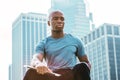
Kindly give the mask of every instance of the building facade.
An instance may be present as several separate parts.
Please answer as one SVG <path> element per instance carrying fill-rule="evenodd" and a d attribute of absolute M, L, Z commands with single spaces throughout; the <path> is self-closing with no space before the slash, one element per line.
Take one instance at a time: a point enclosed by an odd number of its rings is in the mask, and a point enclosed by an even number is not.
<path fill-rule="evenodd" d="M 64 29 L 66 33 L 70 33 L 78 37 L 81 37 L 88 33 L 90 30 L 90 18 L 88 13 L 88 17 L 87 14 L 86 5 L 84 1 L 85 0 L 51 0 L 51 9 L 50 7 L 49 12 L 53 11 L 54 10 L 59 10 L 63 12 L 65 17 L 65 29 Z"/>
<path fill-rule="evenodd" d="M 98 28 L 94 30 L 87 35 L 82 38 L 83 42 L 84 40 L 86 52 L 88 55 L 92 65 L 91 74 L 91 80 L 120 80 L 120 25 L 110 24 L 105 23 L 105 24 L 102 25 Z"/>
<path fill-rule="evenodd" d="M 27 68 L 23 66 L 25 65 L 29 65 L 33 54 L 35 53 L 35 45 L 41 40 L 47 36 L 47 28 L 46 30 L 47 25 L 46 20 L 47 20 L 47 16 L 46 14 L 32 13 L 22 13 L 14 22 L 12 26 L 12 80 L 23 80 L 23 77 L 27 69 Z"/>

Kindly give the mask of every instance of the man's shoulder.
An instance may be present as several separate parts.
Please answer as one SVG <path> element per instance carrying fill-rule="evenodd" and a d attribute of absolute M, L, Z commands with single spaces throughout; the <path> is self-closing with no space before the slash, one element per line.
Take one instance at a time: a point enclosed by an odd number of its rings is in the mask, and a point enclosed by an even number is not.
<path fill-rule="evenodd" d="M 45 43 L 47 42 L 48 37 L 45 38 L 41 40 L 40 41 L 40 42 Z"/>
<path fill-rule="evenodd" d="M 79 38 L 71 34 L 67 34 L 67 35 L 70 39 L 71 40 L 78 42 L 82 42 L 81 38 Z"/>
<path fill-rule="evenodd" d="M 68 33 L 64 34 L 68 36 L 66 37 L 74 37 L 72 34 Z"/>
<path fill-rule="evenodd" d="M 45 38 L 41 40 L 42 42 L 46 43 L 52 39 L 51 36 L 47 36 L 49 37 L 45 37 Z"/>
<path fill-rule="evenodd" d="M 75 39 L 79 39 L 77 37 L 71 34 L 66 34 L 68 38 L 69 37 Z"/>

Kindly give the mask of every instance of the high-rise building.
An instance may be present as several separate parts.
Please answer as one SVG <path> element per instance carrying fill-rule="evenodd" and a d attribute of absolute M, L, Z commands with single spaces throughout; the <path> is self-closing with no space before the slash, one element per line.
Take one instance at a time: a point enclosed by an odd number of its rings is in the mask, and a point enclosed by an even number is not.
<path fill-rule="evenodd" d="M 84 1 L 85 0 L 51 0 L 51 9 L 50 7 L 49 12 L 50 12 L 54 10 L 59 10 L 63 12 L 65 16 L 65 32 L 70 33 L 76 36 L 77 37 L 81 37 L 88 33 L 90 30 L 90 17 L 88 17 L 89 15 L 89 12 L 87 17 L 87 14 L 86 5 Z"/>
<path fill-rule="evenodd" d="M 91 80 L 120 80 L 120 25 L 110 24 L 105 23 L 99 27 L 91 32 L 87 35 L 82 38 L 83 42 L 84 40 L 86 52 L 88 55 L 92 65 L 91 74 Z"/>
<path fill-rule="evenodd" d="M 33 54 L 35 53 L 35 45 L 41 40 L 47 36 L 46 28 L 47 24 L 46 21 L 47 23 L 46 19 L 47 21 L 47 16 L 46 14 L 32 13 L 26 13 L 28 14 L 22 13 L 14 22 L 12 26 L 12 80 L 23 80 L 23 77 L 27 69 L 27 68 L 24 67 L 24 65 L 29 65 Z"/>

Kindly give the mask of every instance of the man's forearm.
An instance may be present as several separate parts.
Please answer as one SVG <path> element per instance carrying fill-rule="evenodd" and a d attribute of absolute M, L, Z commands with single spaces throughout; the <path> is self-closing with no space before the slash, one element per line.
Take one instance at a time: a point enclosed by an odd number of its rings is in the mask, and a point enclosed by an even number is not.
<path fill-rule="evenodd" d="M 32 60 L 31 59 L 31 64 L 33 67 L 42 66 L 47 66 L 46 62 L 43 60 L 43 55 L 39 54 L 34 54 Z"/>
<path fill-rule="evenodd" d="M 91 65 L 88 59 L 87 55 L 85 55 L 81 57 L 78 57 L 81 63 L 82 62 L 86 62 L 89 68 L 91 69 Z"/>
<path fill-rule="evenodd" d="M 37 58 L 38 58 L 38 61 L 39 59 L 42 63 L 43 59 L 43 54 L 39 53 L 34 55 L 33 56 Z"/>

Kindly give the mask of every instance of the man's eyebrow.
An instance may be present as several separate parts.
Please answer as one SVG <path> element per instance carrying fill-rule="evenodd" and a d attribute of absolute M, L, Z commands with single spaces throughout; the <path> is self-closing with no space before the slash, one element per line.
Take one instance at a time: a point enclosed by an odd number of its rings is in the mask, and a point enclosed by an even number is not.
<path fill-rule="evenodd" d="M 60 18 L 56 16 L 54 17 L 52 18 Z"/>
<path fill-rule="evenodd" d="M 61 17 L 56 16 L 54 17 L 52 18 L 63 18 L 65 17 Z"/>

